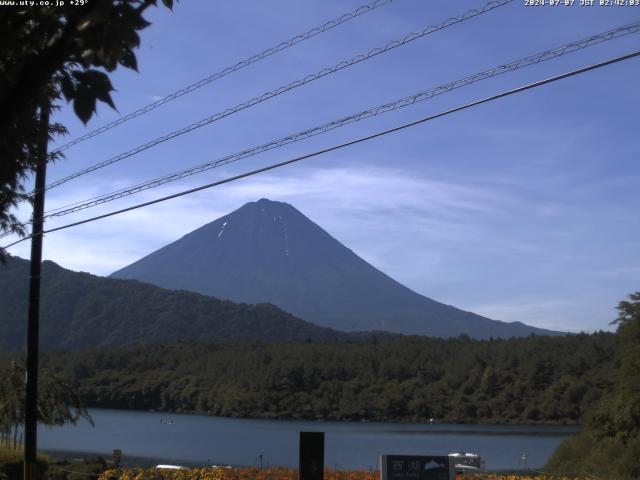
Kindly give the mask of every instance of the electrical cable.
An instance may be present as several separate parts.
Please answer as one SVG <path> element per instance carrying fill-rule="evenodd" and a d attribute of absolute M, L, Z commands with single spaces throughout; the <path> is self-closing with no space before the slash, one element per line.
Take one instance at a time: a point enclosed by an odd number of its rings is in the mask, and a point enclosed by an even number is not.
<path fill-rule="evenodd" d="M 418 32 L 412 32 L 401 39 L 390 42 L 383 47 L 374 48 L 363 54 L 358 55 L 348 60 L 344 60 L 330 67 L 324 68 L 313 74 L 308 75 L 300 79 L 217 113 L 182 128 L 169 133 L 115 156 L 69 175 L 47 185 L 45 189 L 52 189 L 69 181 L 140 153 L 155 146 L 231 115 L 280 95 L 284 93 L 359 63 L 433 33 L 475 17 L 510 3 L 515 0 L 492 0 L 479 9 L 472 9 L 456 17 L 451 17 L 436 25 L 430 26 Z"/>
<path fill-rule="evenodd" d="M 295 163 L 330 152 L 367 141 L 408 128 L 479 105 L 577 75 L 623 61 L 640 56 L 640 50 L 632 53 L 614 58 L 531 83 L 478 100 L 435 114 L 424 117 L 418 120 L 362 137 L 337 145 L 253 170 L 217 181 L 125 208 L 46 230 L 42 232 L 42 235 L 88 223 L 124 213 L 207 189 L 278 168 Z M 6 249 L 33 237 L 32 234 L 1 248 Z"/>
<path fill-rule="evenodd" d="M 640 21 L 623 26 L 548 50 L 451 82 L 376 107 L 300 132 L 208 162 L 112 192 L 62 206 L 46 212 L 45 218 L 59 217 L 125 197 L 225 165 L 277 148 L 321 134 L 364 119 L 386 113 L 430 99 L 436 96 L 473 83 L 512 71 L 559 57 L 607 41 L 640 31 Z"/>
<path fill-rule="evenodd" d="M 380 7 L 394 0 L 377 0 L 371 3 L 361 6 L 354 10 L 301 34 L 295 36 L 290 39 L 280 43 L 233 65 L 225 68 L 162 98 L 117 119 L 83 135 L 57 148 L 54 152 L 61 152 L 73 146 L 107 131 L 132 119 L 147 113 L 169 102 L 198 89 L 221 78 L 259 61 L 271 56 L 295 45 L 327 31 L 363 14 L 371 12 Z"/>

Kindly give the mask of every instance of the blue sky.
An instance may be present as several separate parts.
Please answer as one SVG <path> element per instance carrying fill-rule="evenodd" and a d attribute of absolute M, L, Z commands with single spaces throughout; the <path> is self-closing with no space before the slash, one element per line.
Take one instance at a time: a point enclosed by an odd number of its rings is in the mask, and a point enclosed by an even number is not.
<path fill-rule="evenodd" d="M 264 197 L 291 203 L 370 263 L 421 294 L 492 318 L 569 331 L 609 329 L 617 302 L 640 287 L 640 174 L 637 107 L 640 99 L 640 60 L 636 59 L 497 101 L 379 139 L 215 189 L 46 236 L 44 256 L 68 268 L 106 275 L 245 203 Z M 522 0 L 431 35 L 283 95 L 60 187 L 47 194 L 47 209 L 57 207 L 210 160 L 508 62 L 640 19 L 640 7 L 525 6 Z M 163 8 L 149 11 L 152 26 L 143 32 L 139 60 L 140 73 L 122 70 L 113 75 L 118 112 L 124 114 L 277 43 L 356 8 L 366 0 L 304 0 L 238 1 L 230 2 L 182 1 L 170 12 Z M 67 151 L 67 158 L 49 169 L 48 180 L 56 179 L 343 60 L 484 4 L 476 0 L 398 0 L 225 78 Z M 85 212 L 47 222 L 52 227 L 198 185 L 407 122 L 497 92 L 638 49 L 640 34 L 636 34 L 463 88 L 428 101 Z M 104 105 L 85 128 L 65 105 L 56 118 L 69 127 L 72 139 L 119 116 Z M 9 249 L 12 254 L 28 257 L 28 241 Z"/>

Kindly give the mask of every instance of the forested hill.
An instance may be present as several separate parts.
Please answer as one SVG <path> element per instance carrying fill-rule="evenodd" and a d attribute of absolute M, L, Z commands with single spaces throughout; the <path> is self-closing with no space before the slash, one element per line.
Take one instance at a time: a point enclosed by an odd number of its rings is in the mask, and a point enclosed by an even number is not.
<path fill-rule="evenodd" d="M 382 340 L 371 339 L 353 342 L 314 342 L 207 345 L 184 342 L 170 345 L 137 346 L 114 350 L 96 349 L 79 352 L 48 354 L 42 362 L 63 376 L 77 389 L 87 406 L 187 412 L 208 412 L 214 415 L 267 418 L 422 421 L 434 417 L 444 422 L 513 423 L 577 423 L 585 410 L 611 389 L 616 374 L 614 334 L 600 334 L 559 337 L 535 337 L 489 341 L 477 341 L 462 337 L 448 340 L 420 337 L 404 337 Z"/>
<path fill-rule="evenodd" d="M 279 340 L 330 339 L 347 338 L 346 334 L 305 322 L 269 304 L 253 305 L 239 304 L 185 291 L 172 291 L 131 280 L 111 279 L 67 270 L 50 261 L 44 261 L 42 268 L 40 343 L 43 349 L 78 349 L 93 346 L 119 346 L 140 343 L 169 342 L 181 339 L 207 341 L 227 341 L 241 339 Z M 13 257 L 4 265 L 0 265 L 0 351 L 16 351 L 24 348 L 26 336 L 29 261 Z"/>

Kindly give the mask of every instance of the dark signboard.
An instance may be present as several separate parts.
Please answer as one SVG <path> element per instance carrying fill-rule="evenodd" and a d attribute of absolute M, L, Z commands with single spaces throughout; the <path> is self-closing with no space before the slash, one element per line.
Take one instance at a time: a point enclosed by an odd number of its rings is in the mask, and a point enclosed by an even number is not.
<path fill-rule="evenodd" d="M 324 432 L 300 432 L 299 459 L 299 480 L 323 480 L 324 466 Z"/>
<path fill-rule="evenodd" d="M 448 456 L 429 456 L 407 455 L 381 455 L 381 480 L 450 480 L 450 464 Z"/>

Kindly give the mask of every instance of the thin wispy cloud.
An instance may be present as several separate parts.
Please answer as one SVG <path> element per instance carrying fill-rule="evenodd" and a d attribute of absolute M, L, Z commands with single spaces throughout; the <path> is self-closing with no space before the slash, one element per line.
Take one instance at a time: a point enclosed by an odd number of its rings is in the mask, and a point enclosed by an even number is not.
<path fill-rule="evenodd" d="M 429 235 L 450 240 L 462 234 L 478 236 L 477 228 L 467 222 L 471 218 L 499 214 L 506 199 L 502 195 L 475 188 L 434 179 L 414 177 L 398 169 L 370 168 L 358 167 L 310 170 L 301 174 L 265 175 L 138 210 L 83 226 L 51 234 L 71 244 L 77 243 L 73 238 L 81 238 L 83 245 L 90 241 L 102 249 L 111 248 L 121 256 L 124 251 L 149 252 L 208 222 L 212 221 L 247 202 L 264 197 L 291 203 L 350 246 L 363 248 L 362 256 L 376 258 L 375 253 L 367 254 L 367 238 L 394 241 L 397 234 Z M 89 187 L 74 191 L 72 195 L 56 195 L 49 203 L 53 209 L 97 194 L 99 190 Z M 111 268 L 108 261 L 100 260 L 93 265 L 88 255 L 73 261 L 70 267 L 82 265 L 83 269 L 103 273 L 119 268 L 114 256 L 109 255 L 113 262 Z M 70 221 L 107 212 L 115 208 L 113 204 L 107 204 L 63 218 L 50 222 L 52 227 Z M 175 186 L 166 186 L 134 196 L 138 203 L 175 192 Z M 61 242 L 51 242 L 48 252 L 53 258 L 65 258 Z M 181 189 L 196 185 L 195 180 L 190 184 L 181 184 Z M 57 251 L 56 245 L 60 246 L 63 251 Z"/>
<path fill-rule="evenodd" d="M 634 78 L 640 64 L 629 62 L 462 112 L 312 161 L 47 236 L 44 256 L 72 269 L 108 274 L 245 204 L 263 197 L 289 202 L 370 263 L 412 289 L 437 300 L 498 319 L 524 321 L 539 326 L 571 330 L 607 328 L 613 306 L 638 287 L 640 176 L 634 118 L 638 89 L 609 87 L 611 79 Z M 48 210 L 131 185 L 286 135 L 312 126 L 518 58 L 628 23 L 624 9 L 589 9 L 539 10 L 533 18 L 526 9 L 514 9 L 454 28 L 277 98 L 63 186 L 47 195 Z M 426 18 L 458 13 L 454 2 L 394 2 L 395 14 L 381 12 L 279 55 L 158 109 L 126 126 L 75 147 L 49 172 L 51 181 L 275 87 L 423 25 Z M 146 42 L 155 48 L 140 50 L 141 74 L 114 77 L 114 97 L 120 113 L 135 109 L 210 73 L 210 69 L 236 61 L 240 53 L 233 44 L 214 43 L 208 19 L 221 13 L 217 6 L 197 2 L 181 7 L 181 15 L 157 30 L 148 28 Z M 338 130 L 235 165 L 46 223 L 53 227 L 213 181 L 253 165 L 284 159 L 386 128 L 478 98 L 626 51 L 638 40 L 632 35 L 459 90 L 426 102 Z M 295 8 L 302 17 L 290 18 L 265 8 L 249 30 L 236 22 L 220 22 L 215 38 L 241 38 L 247 54 L 269 38 L 277 43 L 282 29 L 268 29 L 274 23 L 293 33 L 318 15 L 333 17 L 337 3 L 319 2 L 313 12 Z M 67 106 L 55 114 L 77 136 L 86 130 Z M 186 45 L 206 47 L 208 63 L 184 54 Z M 26 241 L 10 251 L 27 258 L 29 245 Z M 117 118 L 118 113 L 105 108 L 98 122 Z M 31 212 L 22 208 L 19 216 L 27 221 Z"/>
<path fill-rule="evenodd" d="M 550 249 L 548 243 L 571 234 L 571 230 L 541 236 L 519 231 L 525 225 L 549 228 L 547 222 L 571 222 L 574 214 L 571 207 L 529 198 L 527 192 L 485 175 L 482 180 L 446 175 L 417 173 L 395 168 L 375 167 L 357 162 L 346 167 L 290 169 L 254 177 L 78 227 L 53 233 L 46 237 L 44 255 L 68 268 L 106 275 L 249 202 L 263 197 L 290 203 L 374 266 L 418 292 L 438 300 L 500 320 L 525 322 L 536 326 L 574 331 L 607 328 L 612 302 L 600 302 L 597 308 L 583 297 L 583 303 L 558 298 L 546 286 L 549 276 L 566 275 L 572 270 L 584 280 L 590 276 L 580 272 L 588 260 L 584 253 L 562 248 Z M 197 177 L 185 182 L 147 191 L 123 201 L 121 206 L 149 200 L 200 184 Z M 94 187 L 86 186 L 66 194 L 61 191 L 51 196 L 51 208 L 104 192 Z M 111 211 L 121 204 L 108 204 L 53 221 L 52 226 Z M 618 266 L 602 275 L 628 282 L 635 273 L 634 268 Z M 529 282 L 542 291 L 536 298 L 523 297 L 516 292 Z M 16 255 L 28 257 L 28 245 L 26 241 L 10 251 Z M 120 180 L 107 187 L 116 188 L 128 182 Z"/>

